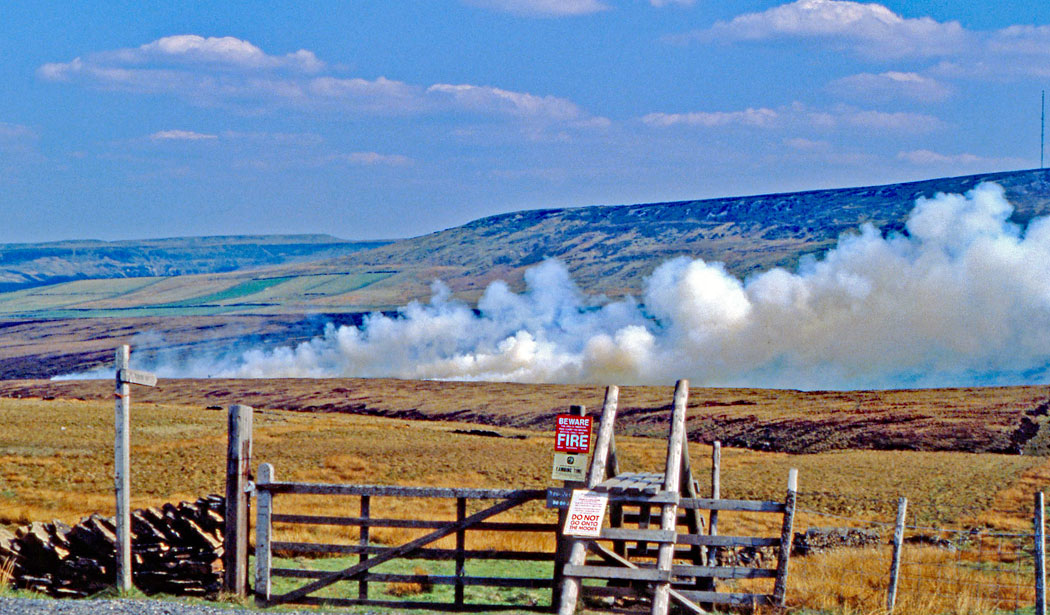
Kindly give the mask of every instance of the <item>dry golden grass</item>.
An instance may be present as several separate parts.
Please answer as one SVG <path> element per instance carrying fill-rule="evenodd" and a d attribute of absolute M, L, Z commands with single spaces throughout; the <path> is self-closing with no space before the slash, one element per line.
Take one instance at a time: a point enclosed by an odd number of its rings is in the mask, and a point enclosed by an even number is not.
<path fill-rule="evenodd" d="M 1050 464 L 1046 458 L 1014 455 L 857 450 L 798 455 L 724 448 L 722 497 L 782 500 L 788 468 L 800 468 L 800 508 L 795 527 L 860 525 L 892 521 L 897 496 L 909 497 L 910 522 L 984 526 L 1006 531 L 1024 530 L 1030 524 L 1031 492 L 1050 486 Z M 258 410 L 255 415 L 255 463 L 273 463 L 278 480 L 355 483 L 507 488 L 542 488 L 553 484 L 549 477 L 553 441 L 551 433 L 504 427 L 498 431 L 525 439 L 494 438 L 452 433 L 471 424 L 416 421 L 344 414 Z M 92 512 L 112 514 L 112 404 L 107 401 L 0 399 L 0 523 L 10 528 L 30 521 L 58 519 L 71 523 Z M 193 405 L 132 402 L 132 506 L 137 508 L 224 491 L 226 412 Z M 841 613 L 877 613 L 884 600 L 888 554 L 880 551 L 848 551 L 792 560 L 791 602 Z M 372 498 L 372 517 L 455 519 L 454 501 L 377 498 Z M 665 440 L 619 435 L 616 441 L 623 471 L 660 471 L 666 454 Z M 356 517 L 360 504 L 357 497 L 280 496 L 275 503 L 277 512 Z M 469 549 L 553 550 L 552 540 L 548 534 L 467 532 Z M 946 590 L 950 598 L 912 604 L 905 584 L 898 613 L 975 612 L 991 607 L 990 598 Z M 277 525 L 277 540 L 348 544 L 359 540 L 355 528 Z M 774 515 L 722 513 L 719 526 L 722 534 L 778 535 L 780 519 Z M 933 575 L 945 575 L 945 583 L 980 580 L 994 573 L 977 567 L 941 566 L 957 556 L 929 548 L 921 556 Z M 552 522 L 555 516 L 538 501 L 500 515 L 495 519 Z M 709 489 L 709 446 L 690 443 L 691 459 L 702 494 Z M 403 543 L 427 531 L 373 527 L 372 541 L 389 544 Z M 1003 552 L 999 564 L 1007 565 L 1018 553 Z M 485 502 L 470 501 L 467 514 L 486 506 Z M 451 536 L 433 546 L 452 548 Z M 842 571 L 852 571 L 845 584 Z"/>
<path fill-rule="evenodd" d="M 1042 421 L 1050 402 L 1050 388 L 1045 386 L 898 391 L 810 392 L 750 389 L 692 389 L 688 430 L 693 441 L 711 442 L 717 439 L 728 445 L 754 449 L 805 452 L 860 449 L 986 452 L 1016 452 L 1013 437 L 1027 417 Z M 459 383 L 378 379 L 164 380 L 154 389 L 135 390 L 136 399 L 153 403 L 206 406 L 242 403 L 261 408 L 330 413 L 350 413 L 400 418 L 472 422 L 507 427 L 548 429 L 552 415 L 574 403 L 600 409 L 604 388 L 599 386 Z M 618 427 L 621 434 L 664 437 L 667 427 L 672 387 L 621 387 Z M 105 381 L 0 381 L 0 397 L 78 398 L 108 402 L 113 385 Z"/>
<path fill-rule="evenodd" d="M 928 547 L 907 549 L 907 564 L 902 569 L 894 613 L 909 615 L 930 615 L 948 613 L 964 615 L 983 615 L 998 611 L 1012 611 L 1034 603 L 1035 593 L 1030 568 L 994 569 L 1004 563 L 988 560 L 983 562 L 967 561 L 967 553 L 957 554 L 943 549 Z M 884 547 L 876 549 L 844 549 L 814 556 L 793 558 L 788 588 L 789 606 L 848 615 L 880 615 L 886 613 L 890 548 Z"/>

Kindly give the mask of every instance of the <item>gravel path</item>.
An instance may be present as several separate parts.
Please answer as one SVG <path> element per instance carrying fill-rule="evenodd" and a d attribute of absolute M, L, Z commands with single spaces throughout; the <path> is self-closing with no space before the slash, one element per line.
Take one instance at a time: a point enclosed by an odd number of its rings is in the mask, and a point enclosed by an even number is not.
<path fill-rule="evenodd" d="M 5 615 L 236 615 L 264 612 L 232 608 L 221 608 L 199 605 L 190 605 L 174 602 L 126 599 L 104 600 L 69 600 L 10 598 L 0 597 L 0 614 Z M 311 610 L 307 613 L 301 611 L 298 615 L 323 615 L 323 612 Z M 282 610 L 279 615 L 297 615 Z"/>

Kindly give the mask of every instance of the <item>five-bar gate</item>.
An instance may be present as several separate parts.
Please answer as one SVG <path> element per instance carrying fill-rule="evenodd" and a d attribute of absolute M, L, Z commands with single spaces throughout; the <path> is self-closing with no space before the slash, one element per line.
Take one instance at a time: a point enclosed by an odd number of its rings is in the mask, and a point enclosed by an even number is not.
<path fill-rule="evenodd" d="M 477 577 L 467 575 L 465 569 L 468 560 L 554 561 L 555 551 L 469 550 L 466 546 L 466 532 L 473 530 L 556 533 L 556 523 L 496 522 L 487 519 L 532 501 L 546 499 L 546 490 L 473 489 L 276 482 L 271 464 L 261 464 L 257 483 L 256 574 L 255 594 L 258 602 L 266 606 L 287 603 L 339 606 L 367 605 L 385 607 L 459 611 L 524 610 L 548 610 L 545 606 L 476 603 L 467 601 L 464 590 L 468 586 L 554 589 L 552 578 Z M 457 519 L 451 521 L 379 518 L 371 514 L 373 499 L 381 497 L 433 499 L 451 498 L 456 500 Z M 360 497 L 360 516 L 342 517 L 274 513 L 273 501 L 279 494 L 311 494 Z M 357 544 L 331 544 L 277 541 L 273 532 L 273 523 L 360 527 Z M 378 599 L 369 593 L 369 582 L 442 584 L 455 586 L 453 601 L 447 603 Z M 349 554 L 358 556 L 357 564 L 336 572 L 272 567 L 273 552 L 320 555 Z M 379 565 L 398 558 L 455 561 L 455 575 L 416 575 L 381 573 L 372 570 Z M 370 529 L 382 527 L 432 530 L 427 534 L 397 546 L 376 545 L 369 540 Z M 313 594 L 334 584 L 347 581 L 357 583 L 357 598 L 320 597 Z M 284 594 L 273 594 L 271 577 L 290 577 L 310 580 L 305 584 Z M 466 513 L 468 500 L 489 501 L 492 505 L 470 515 Z M 440 539 L 455 535 L 455 549 L 435 548 L 428 546 Z"/>

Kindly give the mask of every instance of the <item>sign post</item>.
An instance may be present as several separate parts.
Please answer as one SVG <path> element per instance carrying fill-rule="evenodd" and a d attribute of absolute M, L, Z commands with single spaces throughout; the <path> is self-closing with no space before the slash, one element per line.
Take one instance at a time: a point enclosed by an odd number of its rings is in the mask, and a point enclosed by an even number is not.
<path fill-rule="evenodd" d="M 568 518 L 567 516 L 572 490 L 585 486 L 587 464 L 586 460 L 590 439 L 590 422 L 586 430 L 587 447 L 582 455 L 563 450 L 562 441 L 568 442 L 568 438 L 561 435 L 561 425 L 573 425 L 574 421 L 564 419 L 578 419 L 593 421 L 592 417 L 586 416 L 586 408 L 581 405 L 572 405 L 569 414 L 558 414 L 555 419 L 556 434 L 555 441 L 555 457 L 552 477 L 556 480 L 564 480 L 562 490 L 548 489 L 547 507 L 558 508 L 558 529 L 553 580 L 552 605 L 558 605 L 561 601 L 562 584 L 564 564 L 568 561 L 569 546 L 563 531 Z M 563 474 L 559 473 L 559 461 L 564 462 L 564 458 L 559 460 L 559 455 L 581 457 L 580 463 L 574 465 L 584 468 L 583 478 L 562 478 Z M 582 430 L 578 424 L 572 429 L 577 433 Z"/>
<path fill-rule="evenodd" d="M 157 379 L 154 374 L 129 369 L 130 347 L 122 344 L 116 351 L 115 370 L 115 467 L 114 474 L 116 505 L 116 573 L 117 589 L 122 592 L 130 591 L 132 584 L 131 556 L 129 467 L 129 440 L 130 384 L 138 384 L 146 386 L 155 386 Z"/>

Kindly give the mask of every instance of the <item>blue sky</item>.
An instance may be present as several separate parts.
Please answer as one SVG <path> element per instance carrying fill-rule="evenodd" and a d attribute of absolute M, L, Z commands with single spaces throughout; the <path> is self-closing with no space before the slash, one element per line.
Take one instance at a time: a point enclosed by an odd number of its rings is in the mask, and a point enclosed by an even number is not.
<path fill-rule="evenodd" d="M 1050 3 L 910 1 L 878 4 L 828 0 L 784 2 L 685 0 L 361 0 L 289 3 L 7 2 L 0 15 L 0 242 L 268 233 L 329 233 L 346 238 L 394 238 L 428 233 L 494 213 L 536 208 L 663 201 L 883 183 L 1039 166 L 1039 93 L 1050 81 Z"/>

